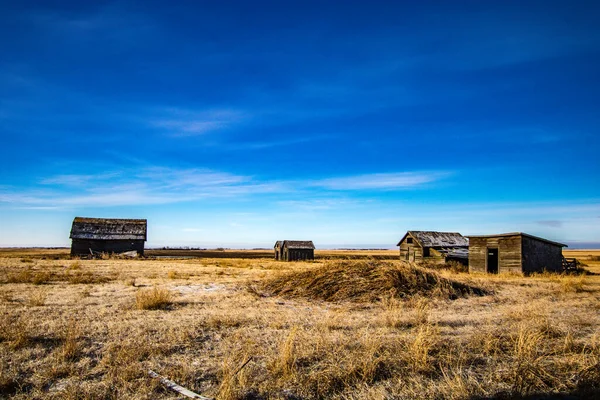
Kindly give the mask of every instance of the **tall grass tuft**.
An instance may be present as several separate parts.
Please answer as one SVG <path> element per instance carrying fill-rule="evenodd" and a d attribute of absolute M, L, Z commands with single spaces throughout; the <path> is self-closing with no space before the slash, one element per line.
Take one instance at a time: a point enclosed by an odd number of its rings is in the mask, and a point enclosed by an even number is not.
<path fill-rule="evenodd" d="M 44 306 L 46 302 L 47 296 L 47 294 L 45 290 L 39 290 L 35 292 L 32 292 L 29 296 L 27 300 L 27 304 L 30 306 L 35 307 Z"/>
<path fill-rule="evenodd" d="M 171 305 L 173 301 L 173 297 L 172 293 L 168 290 L 164 289 L 160 289 L 156 287 L 150 290 L 141 290 L 137 292 L 136 296 L 136 300 L 135 307 L 140 310 L 151 310 L 164 309 Z"/>
<path fill-rule="evenodd" d="M 60 356 L 62 360 L 67 361 L 71 361 L 76 359 L 80 351 L 81 347 L 80 339 L 81 333 L 81 328 L 75 319 L 71 319 L 68 323 L 63 329 L 62 336 L 63 343 L 60 349 Z"/>

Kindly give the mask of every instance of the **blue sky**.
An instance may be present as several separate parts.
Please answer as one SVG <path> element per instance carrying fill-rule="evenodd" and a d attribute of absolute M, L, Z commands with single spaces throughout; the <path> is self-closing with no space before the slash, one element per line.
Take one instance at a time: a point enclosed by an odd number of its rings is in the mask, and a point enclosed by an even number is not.
<path fill-rule="evenodd" d="M 600 52 L 599 3 L 589 1 L 431 1 L 415 2 L 209 1 L 2 2 L 0 21 L 0 246 L 68 245 L 70 224 L 75 216 L 149 219 L 149 246 L 172 245 L 243 247 L 270 246 L 277 239 L 312 239 L 319 246 L 393 246 L 406 230 L 445 230 L 476 234 L 522 231 L 579 246 L 600 243 Z"/>

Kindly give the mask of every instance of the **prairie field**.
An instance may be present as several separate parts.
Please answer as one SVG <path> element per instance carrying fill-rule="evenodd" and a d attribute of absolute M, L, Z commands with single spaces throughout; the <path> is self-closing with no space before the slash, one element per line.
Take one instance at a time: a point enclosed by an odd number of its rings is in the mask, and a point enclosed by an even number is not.
<path fill-rule="evenodd" d="M 565 250 L 565 256 L 580 259 L 584 270 L 580 274 L 492 275 L 469 274 L 455 265 L 440 267 L 413 266 L 397 260 L 397 251 L 317 251 L 316 261 L 287 263 L 271 260 L 269 250 L 188 252 L 172 253 L 149 250 L 147 259 L 70 259 L 67 249 L 0 249 L 0 398 L 29 399 L 53 398 L 62 399 L 184 398 L 148 374 L 150 370 L 204 396 L 219 399 L 469 399 L 497 398 L 550 399 L 600 398 L 600 251 Z"/>

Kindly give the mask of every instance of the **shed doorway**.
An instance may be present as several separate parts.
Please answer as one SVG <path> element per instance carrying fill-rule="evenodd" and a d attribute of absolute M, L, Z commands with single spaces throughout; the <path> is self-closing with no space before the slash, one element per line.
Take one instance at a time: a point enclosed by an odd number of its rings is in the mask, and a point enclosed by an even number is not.
<path fill-rule="evenodd" d="M 497 274 L 498 272 L 498 249 L 496 248 L 488 248 L 487 251 L 487 272 L 490 273 Z"/>

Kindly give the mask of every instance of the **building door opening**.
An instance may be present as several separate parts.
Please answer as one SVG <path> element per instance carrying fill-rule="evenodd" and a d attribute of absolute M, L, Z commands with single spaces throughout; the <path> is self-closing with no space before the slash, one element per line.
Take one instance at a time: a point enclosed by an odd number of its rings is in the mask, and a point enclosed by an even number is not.
<path fill-rule="evenodd" d="M 487 272 L 497 274 L 498 272 L 498 249 L 496 248 L 488 248 L 487 251 Z"/>

